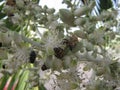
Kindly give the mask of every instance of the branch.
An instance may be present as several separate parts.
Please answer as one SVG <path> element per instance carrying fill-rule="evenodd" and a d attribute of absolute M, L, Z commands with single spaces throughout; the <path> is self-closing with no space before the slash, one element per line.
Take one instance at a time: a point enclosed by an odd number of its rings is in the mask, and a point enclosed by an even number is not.
<path fill-rule="evenodd" d="M 78 52 L 74 55 L 81 61 L 85 61 L 98 63 L 103 62 L 107 62 L 107 64 L 109 64 L 111 60 L 110 59 L 99 55 L 96 57 L 95 57 L 90 54 L 92 53 L 86 52 L 82 54 Z"/>
<path fill-rule="evenodd" d="M 37 42 L 32 40 L 28 38 L 23 35 L 18 34 L 17 32 L 13 32 L 15 36 L 16 35 L 21 37 L 23 41 L 27 42 L 34 46 L 35 46 L 40 49 L 41 49 L 42 51 L 43 47 L 40 42 Z"/>

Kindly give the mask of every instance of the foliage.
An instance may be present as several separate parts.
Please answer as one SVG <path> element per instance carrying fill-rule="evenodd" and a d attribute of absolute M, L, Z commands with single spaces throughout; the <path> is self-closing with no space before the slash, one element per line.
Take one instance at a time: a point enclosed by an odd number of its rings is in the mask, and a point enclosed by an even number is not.
<path fill-rule="evenodd" d="M 119 45 L 119 32 L 114 31 L 114 26 L 116 30 L 120 28 L 117 27 L 119 20 L 116 19 L 117 15 L 117 11 L 113 8 L 111 3 L 106 7 L 101 6 L 105 4 L 103 0 L 101 2 L 100 7 L 103 8 L 98 16 L 93 15 L 92 12 L 96 4 L 94 0 L 84 0 L 80 1 L 74 0 L 63 0 L 62 3 L 67 5 L 67 9 L 60 9 L 57 13 L 54 8 L 50 8 L 45 5 L 45 6 L 38 5 L 39 0 L 7 0 L 2 2 L 0 8 L 1 12 L 0 13 L 0 58 L 0 64 L 1 68 L 0 73 L 1 78 L 0 83 L 0 90 L 31 90 L 29 89 L 45 90 L 49 87 L 45 86 L 48 82 L 52 83 L 52 88 L 56 90 L 60 89 L 61 90 L 80 90 L 84 88 L 87 90 L 111 90 L 119 88 L 120 84 L 120 61 L 118 45 Z M 75 31 L 71 30 L 75 27 Z"/>

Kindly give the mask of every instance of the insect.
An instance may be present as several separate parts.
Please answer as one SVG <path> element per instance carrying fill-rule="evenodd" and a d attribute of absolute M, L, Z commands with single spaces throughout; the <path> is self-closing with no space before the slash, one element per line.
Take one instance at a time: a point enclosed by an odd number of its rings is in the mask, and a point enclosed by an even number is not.
<path fill-rule="evenodd" d="M 4 69 L 6 69 L 6 64 L 3 64 L 2 67 Z"/>
<path fill-rule="evenodd" d="M 2 47 L 2 42 L 0 42 L 0 47 Z"/>
<path fill-rule="evenodd" d="M 73 35 L 67 39 L 65 39 L 63 40 L 63 44 L 66 44 L 67 48 L 68 46 L 71 51 L 72 51 L 74 47 L 75 47 L 78 42 L 78 40 L 77 36 Z"/>
<path fill-rule="evenodd" d="M 63 44 L 67 45 L 65 46 L 67 47 L 72 51 L 74 47 L 75 47 L 78 42 L 78 40 L 77 36 L 73 35 L 67 39 L 63 39 L 62 45 Z M 54 50 L 55 56 L 60 59 L 62 59 L 65 55 L 67 53 L 67 49 L 66 48 L 62 49 L 61 47 L 55 47 Z"/>
<path fill-rule="evenodd" d="M 64 49 L 63 49 L 59 47 L 56 47 L 54 48 L 55 56 L 60 59 L 63 58 L 64 54 Z"/>
<path fill-rule="evenodd" d="M 47 70 L 48 68 L 44 63 L 41 68 L 43 71 Z"/>
<path fill-rule="evenodd" d="M 17 5 L 16 4 L 15 0 L 7 0 L 6 5 L 13 6 Z"/>
<path fill-rule="evenodd" d="M 31 51 L 30 54 L 29 61 L 30 63 L 34 63 L 36 59 L 36 55 L 37 56 L 35 52 L 36 51 Z"/>
<path fill-rule="evenodd" d="M 15 16 L 13 15 L 15 14 L 11 13 L 6 14 L 10 17 Z"/>

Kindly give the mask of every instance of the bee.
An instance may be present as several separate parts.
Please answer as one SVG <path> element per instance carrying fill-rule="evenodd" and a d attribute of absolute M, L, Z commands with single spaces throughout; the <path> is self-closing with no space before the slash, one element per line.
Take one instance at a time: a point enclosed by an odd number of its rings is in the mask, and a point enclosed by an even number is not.
<path fill-rule="evenodd" d="M 70 47 L 68 48 L 72 51 L 74 47 L 75 47 L 78 42 L 78 39 L 76 35 L 74 35 L 70 36 L 68 39 L 64 39 L 63 41 L 63 44 L 66 44 L 66 47 Z"/>
<path fill-rule="evenodd" d="M 2 47 L 2 42 L 0 42 L 0 47 Z"/>
<path fill-rule="evenodd" d="M 13 6 L 17 5 L 16 4 L 16 1 L 14 0 L 7 0 L 6 5 Z"/>
<path fill-rule="evenodd" d="M 62 59 L 66 54 L 68 52 L 68 49 L 72 51 L 74 47 L 76 46 L 77 43 L 78 43 L 78 39 L 77 36 L 73 35 L 67 39 L 63 39 L 62 43 L 63 45 L 65 44 L 67 46 L 63 49 L 61 47 L 56 47 L 54 48 L 54 52 L 56 57 L 60 59 Z M 67 49 L 67 48 L 69 48 Z"/>
<path fill-rule="evenodd" d="M 4 69 L 6 69 L 6 64 L 3 64 L 2 67 Z"/>
<path fill-rule="evenodd" d="M 63 49 L 60 47 L 55 47 L 54 50 L 55 56 L 60 59 L 64 57 L 64 49 Z"/>
<path fill-rule="evenodd" d="M 35 52 L 36 51 L 31 51 L 30 54 L 29 61 L 30 63 L 34 63 L 36 59 L 36 55 L 37 56 Z"/>
<path fill-rule="evenodd" d="M 46 70 L 49 69 L 44 63 L 41 68 L 44 72 Z"/>
<path fill-rule="evenodd" d="M 118 86 L 115 85 L 113 85 L 112 88 L 114 89 Z"/>
<path fill-rule="evenodd" d="M 7 17 L 10 17 L 15 16 L 13 15 L 15 14 L 11 13 L 6 14 L 9 16 Z"/>

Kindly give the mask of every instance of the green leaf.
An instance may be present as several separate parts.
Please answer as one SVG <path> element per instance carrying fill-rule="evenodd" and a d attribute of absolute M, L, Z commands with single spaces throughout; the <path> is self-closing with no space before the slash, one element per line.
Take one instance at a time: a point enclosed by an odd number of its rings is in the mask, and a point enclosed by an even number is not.
<path fill-rule="evenodd" d="M 21 77 L 20 75 L 18 83 L 16 89 L 17 90 L 25 90 L 25 86 L 28 84 L 26 82 L 28 78 L 29 71 L 24 71 L 23 73 L 22 71 Z"/>
<path fill-rule="evenodd" d="M 4 87 L 9 78 L 9 75 L 4 75 L 0 81 L 1 82 L 0 85 L 0 90 L 3 90 Z"/>
<path fill-rule="evenodd" d="M 47 90 L 42 83 L 40 86 L 39 84 L 39 90 Z"/>
<path fill-rule="evenodd" d="M 19 32 L 20 30 L 20 29 L 19 25 L 16 25 L 10 22 L 8 18 L 5 20 L 4 19 L 5 25 L 6 27 L 13 31 Z"/>
<path fill-rule="evenodd" d="M 0 12 L 0 19 L 4 18 L 6 15 Z"/>
<path fill-rule="evenodd" d="M 0 19 L 4 18 L 4 17 L 7 15 L 1 12 L 3 8 L 4 4 L 3 3 L 0 7 Z"/>
<path fill-rule="evenodd" d="M 11 81 L 8 89 L 11 90 L 11 89 L 17 80 L 18 80 L 21 73 L 19 70 L 17 73 L 16 73 L 12 76 L 12 80 Z"/>
<path fill-rule="evenodd" d="M 71 85 L 71 89 L 75 89 L 80 86 L 76 83 L 72 83 Z"/>
<path fill-rule="evenodd" d="M 11 79 L 8 89 L 9 90 L 11 89 L 14 83 L 15 79 L 14 75 L 15 76 L 14 74 L 12 77 L 12 81 Z"/>

